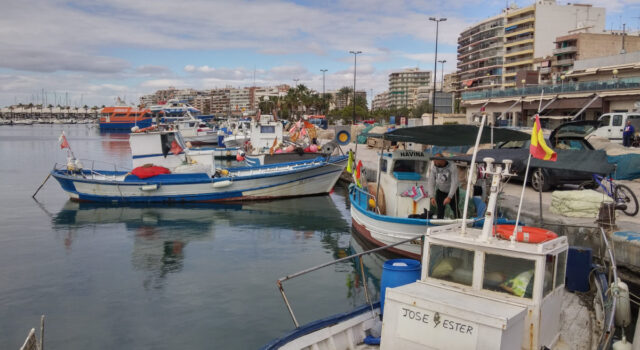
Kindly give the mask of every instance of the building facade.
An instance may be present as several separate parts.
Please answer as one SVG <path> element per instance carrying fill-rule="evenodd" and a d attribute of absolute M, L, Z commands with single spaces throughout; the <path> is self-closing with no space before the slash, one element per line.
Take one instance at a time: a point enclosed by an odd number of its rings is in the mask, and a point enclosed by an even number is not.
<path fill-rule="evenodd" d="M 550 65 L 538 59 L 552 55 L 556 47 L 555 38 L 577 30 L 601 33 L 605 27 L 605 9 L 583 4 L 558 5 L 555 0 L 539 0 L 529 6 L 520 9 L 513 5 L 497 16 L 487 19 L 464 30 L 458 40 L 458 69 L 459 91 L 472 91 L 514 87 L 518 86 L 517 75 L 519 71 L 537 71 L 540 66 L 549 74 L 552 70 Z"/>
<path fill-rule="evenodd" d="M 432 72 L 420 70 L 416 67 L 411 69 L 407 69 L 401 72 L 394 72 L 389 75 L 389 89 L 388 108 L 411 108 L 416 105 L 417 89 L 421 86 L 429 86 L 432 82 Z"/>
<path fill-rule="evenodd" d="M 386 91 L 385 92 L 378 94 L 373 98 L 371 110 L 381 110 L 388 109 L 388 105 L 389 93 L 390 92 Z"/>

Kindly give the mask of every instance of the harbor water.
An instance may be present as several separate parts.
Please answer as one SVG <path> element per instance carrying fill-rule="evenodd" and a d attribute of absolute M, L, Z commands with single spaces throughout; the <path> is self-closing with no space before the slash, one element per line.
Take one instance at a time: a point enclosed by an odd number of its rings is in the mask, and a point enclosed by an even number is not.
<path fill-rule="evenodd" d="M 30 198 L 56 162 L 66 163 L 66 150 L 60 150 L 58 139 L 63 129 L 75 155 L 83 160 L 85 168 L 131 167 L 128 134 L 101 134 L 96 126 L 83 125 L 0 126 L 0 272 L 0 349 L 18 349 L 31 328 L 38 328 L 40 315 L 46 315 L 45 346 L 49 349 L 255 349 L 294 328 L 275 282 L 279 277 L 363 250 L 352 236 L 346 189 L 338 186 L 332 195 L 263 202 L 221 205 L 207 204 L 114 206 L 71 202 L 52 177 L 34 199 Z M 285 283 L 284 288 L 299 321 L 305 323 L 365 304 L 365 295 L 358 263 L 352 261 L 331 266 Z M 369 255 L 364 261 L 369 288 L 376 299 L 383 258 Z"/>

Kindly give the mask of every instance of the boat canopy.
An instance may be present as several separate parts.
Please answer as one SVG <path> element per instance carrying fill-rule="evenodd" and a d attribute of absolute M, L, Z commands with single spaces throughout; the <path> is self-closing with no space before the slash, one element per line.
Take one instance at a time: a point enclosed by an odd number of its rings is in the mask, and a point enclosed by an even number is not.
<path fill-rule="evenodd" d="M 610 174 L 615 170 L 615 165 L 608 162 L 606 152 L 602 150 L 566 150 L 556 149 L 557 161 L 548 161 L 532 158 L 530 168 L 545 168 L 575 171 L 580 171 L 605 175 Z M 494 158 L 496 162 L 500 163 L 507 159 L 513 160 L 512 169 L 516 172 L 524 172 L 529 152 L 528 148 L 523 149 L 517 149 L 479 150 L 477 156 L 478 160 L 487 157 Z M 471 162 L 471 155 L 462 155 L 442 159 L 466 162 Z"/>
<path fill-rule="evenodd" d="M 385 140 L 400 142 L 409 142 L 439 146 L 470 146 L 474 145 L 478 134 L 478 127 L 473 125 L 437 125 L 433 126 L 421 126 L 396 129 L 383 134 L 367 134 L 368 137 L 382 138 Z M 503 128 L 484 128 L 480 143 L 491 143 L 491 134 L 493 131 L 493 142 L 496 143 L 511 141 L 529 140 L 531 135 L 521 131 Z"/>

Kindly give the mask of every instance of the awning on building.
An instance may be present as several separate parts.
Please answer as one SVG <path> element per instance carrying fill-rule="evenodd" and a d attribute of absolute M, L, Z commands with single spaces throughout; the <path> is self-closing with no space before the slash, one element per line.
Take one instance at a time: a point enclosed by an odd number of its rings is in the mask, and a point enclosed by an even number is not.
<path fill-rule="evenodd" d="M 584 98 L 593 96 L 596 93 L 592 92 L 587 92 L 589 93 L 579 93 L 569 94 L 567 93 L 558 95 L 558 98 L 564 99 L 565 98 L 569 99 L 574 98 Z"/>
<path fill-rule="evenodd" d="M 640 89 L 633 89 L 635 90 L 617 91 L 608 91 L 600 92 L 597 94 L 601 97 L 608 97 L 623 96 L 640 95 Z"/>
<path fill-rule="evenodd" d="M 550 100 L 557 97 L 557 95 L 543 95 L 542 97 L 538 96 L 529 96 L 524 98 L 523 101 L 526 102 L 540 101 L 541 99 L 544 100 Z"/>
<path fill-rule="evenodd" d="M 551 119 L 556 120 L 567 119 L 571 119 L 574 117 L 570 115 L 568 116 L 560 116 L 544 115 L 540 115 L 539 118 L 542 119 Z"/>

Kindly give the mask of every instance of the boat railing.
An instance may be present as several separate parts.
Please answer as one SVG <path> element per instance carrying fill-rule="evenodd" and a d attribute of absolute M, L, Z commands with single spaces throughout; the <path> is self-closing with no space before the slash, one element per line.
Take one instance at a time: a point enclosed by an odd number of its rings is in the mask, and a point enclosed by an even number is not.
<path fill-rule="evenodd" d="M 605 318 L 604 329 L 597 347 L 599 349 L 606 349 L 610 346 L 615 330 L 615 313 L 617 301 L 619 294 L 619 290 L 617 286 L 618 280 L 617 269 L 612 247 L 610 245 L 603 227 L 600 228 L 601 237 L 604 243 L 607 257 L 602 259 L 606 263 L 608 257 L 610 266 L 608 269 L 608 288 L 606 292 L 612 300 L 611 303 L 605 303 L 603 299 L 603 306 Z"/>
<path fill-rule="evenodd" d="M 89 159 L 80 158 L 76 160 L 81 162 L 84 166 L 80 169 L 76 169 L 79 171 L 82 170 L 86 171 L 90 171 L 90 175 L 94 176 L 96 175 L 106 177 L 112 177 L 115 179 L 117 175 L 116 174 L 120 172 L 130 172 L 131 169 L 120 166 L 114 163 L 104 161 Z M 68 164 L 54 163 L 54 169 L 59 170 L 68 170 Z M 101 166 L 105 166 L 100 169 L 105 172 L 101 172 L 95 169 L 95 165 Z M 91 163 L 91 166 L 88 170 L 84 165 Z M 112 174 L 108 174 L 106 170 L 111 168 L 113 168 L 114 171 L 108 170 Z"/>
<path fill-rule="evenodd" d="M 365 299 L 371 310 L 372 316 L 375 316 L 374 312 L 373 301 L 370 296 L 367 286 L 368 284 L 364 268 L 362 256 L 392 248 L 401 244 L 412 242 L 419 240 L 424 244 L 425 234 L 422 234 L 400 241 L 387 245 L 331 261 L 285 276 L 278 279 L 276 283 L 286 306 L 296 328 L 300 328 L 300 325 L 296 318 L 291 305 L 284 290 L 283 282 L 284 282 L 320 269 L 346 261 L 357 258 L 361 273 L 362 283 L 364 289 Z"/>

